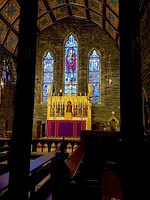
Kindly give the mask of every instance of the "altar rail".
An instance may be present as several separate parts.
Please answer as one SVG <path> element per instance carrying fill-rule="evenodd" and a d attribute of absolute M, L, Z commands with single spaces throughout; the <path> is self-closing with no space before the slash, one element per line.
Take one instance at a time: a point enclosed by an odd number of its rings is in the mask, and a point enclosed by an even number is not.
<path fill-rule="evenodd" d="M 64 139 L 67 147 L 66 149 L 69 154 L 73 153 L 75 150 L 81 143 L 80 139 L 63 138 L 62 137 L 58 138 L 53 138 L 54 137 L 50 138 L 45 138 L 35 139 L 37 138 L 32 139 L 31 146 L 31 151 L 33 156 L 33 153 L 43 153 L 50 152 L 60 147 L 61 142 L 62 142 Z"/>

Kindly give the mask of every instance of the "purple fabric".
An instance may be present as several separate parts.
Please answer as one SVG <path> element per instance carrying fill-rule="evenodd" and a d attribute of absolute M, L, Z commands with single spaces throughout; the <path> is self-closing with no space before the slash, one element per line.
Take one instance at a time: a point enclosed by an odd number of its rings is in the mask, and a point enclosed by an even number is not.
<path fill-rule="evenodd" d="M 58 128 L 58 136 L 62 136 L 62 137 L 66 135 L 64 135 L 65 123 L 64 122 L 60 122 Z"/>
<path fill-rule="evenodd" d="M 82 120 L 84 121 L 76 120 L 51 120 L 49 121 L 48 119 L 47 124 L 47 136 L 58 137 L 56 136 L 61 137 L 80 137 L 81 135 L 81 129 L 86 129 L 86 121 Z M 58 129 L 58 134 L 57 132 Z"/>
<path fill-rule="evenodd" d="M 86 122 L 84 121 L 80 122 L 77 122 L 77 137 L 80 137 L 81 135 L 81 130 L 85 130 L 86 128 Z"/>
<path fill-rule="evenodd" d="M 64 121 L 66 122 L 59 122 L 58 131 L 58 136 L 62 136 L 63 138 L 63 136 L 68 137 L 73 137 L 73 122 L 68 122 Z"/>
<path fill-rule="evenodd" d="M 55 135 L 55 122 L 51 122 L 50 125 L 50 136 L 54 137 Z"/>
<path fill-rule="evenodd" d="M 77 137 L 80 137 L 81 133 L 80 135 L 81 129 L 81 122 L 77 122 Z"/>
<path fill-rule="evenodd" d="M 67 124 L 66 122 L 66 136 L 69 137 L 73 137 L 73 122 L 71 122 Z"/>

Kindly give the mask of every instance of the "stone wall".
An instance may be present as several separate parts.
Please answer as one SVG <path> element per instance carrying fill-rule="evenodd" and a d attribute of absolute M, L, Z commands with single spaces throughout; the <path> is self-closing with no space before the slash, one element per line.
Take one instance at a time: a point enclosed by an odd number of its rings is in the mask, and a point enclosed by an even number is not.
<path fill-rule="evenodd" d="M 47 115 L 47 103 L 42 103 L 42 60 L 45 52 L 50 51 L 52 52 L 55 60 L 55 64 L 54 79 L 57 80 L 57 93 L 62 88 L 63 90 L 63 85 L 64 79 L 63 75 L 64 71 L 63 56 L 64 55 L 63 46 L 65 40 L 71 32 L 77 39 L 79 46 L 79 51 L 78 53 L 79 57 L 78 64 L 79 62 L 78 71 L 78 93 L 87 93 L 86 87 L 88 74 L 88 56 L 91 49 L 96 48 L 101 54 L 101 77 L 100 81 L 101 85 L 101 94 L 100 99 L 102 100 L 98 103 L 92 103 L 92 124 L 99 121 L 102 126 L 112 115 L 112 111 L 114 111 L 117 118 L 120 119 L 120 106 L 119 83 L 119 60 L 118 49 L 115 42 L 109 36 L 106 32 L 95 24 L 88 21 L 74 19 L 70 18 L 55 24 L 51 27 L 39 35 L 37 39 L 37 46 L 36 69 L 36 73 L 35 96 L 34 117 L 33 130 L 33 137 L 36 137 L 36 121 L 40 120 L 45 123 Z M 112 80 L 112 84 L 109 88 L 107 77 L 109 55 L 111 55 L 111 66 Z"/>
<path fill-rule="evenodd" d="M 5 86 L 4 84 L 4 88 L 3 93 L 0 89 L 1 94 L 0 97 L 0 136 L 6 136 L 4 137 L 11 136 L 13 126 L 14 108 L 15 90 L 16 74 L 15 63 L 11 57 L 12 56 L 6 55 L 1 49 L 0 51 L 0 78 L 2 74 L 3 64 L 4 57 L 8 63 L 11 70 L 11 74 L 12 74 L 11 78 L 13 82 L 9 83 L 9 81 Z"/>
<path fill-rule="evenodd" d="M 150 11 L 149 13 L 150 7 L 150 2 L 148 1 L 144 1 L 146 2 L 143 6 L 141 10 L 140 21 L 140 36 L 141 54 L 141 60 L 142 78 L 142 82 L 143 92 L 142 96 L 143 100 L 143 111 L 144 109 L 143 120 L 145 129 L 150 132 L 150 25 L 149 21 L 150 17 Z"/>
<path fill-rule="evenodd" d="M 15 89 L 14 85 L 12 85 L 8 83 L 5 87 L 4 92 L 4 94 L 2 96 L 0 106 L 0 134 L 1 136 L 5 136 L 6 137 L 11 135 L 13 125 L 14 109 L 14 97 Z"/>
<path fill-rule="evenodd" d="M 147 2 L 143 7 L 141 11 L 140 22 L 140 36 L 141 52 L 141 56 L 142 74 L 142 82 L 143 88 L 145 92 L 146 98 L 150 100 L 150 25 L 149 21 L 150 17 L 150 11 L 149 13 L 150 7 L 150 3 L 148 0 Z"/>

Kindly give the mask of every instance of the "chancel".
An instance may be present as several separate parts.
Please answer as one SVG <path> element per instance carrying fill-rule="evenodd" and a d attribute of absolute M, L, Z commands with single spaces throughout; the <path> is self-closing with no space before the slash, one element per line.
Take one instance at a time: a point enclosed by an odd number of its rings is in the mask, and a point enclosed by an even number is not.
<path fill-rule="evenodd" d="M 36 0 L 1 0 L 0 5 L 1 20 L 0 24 L 0 130 L 0 199 L 7 200 L 34 200 L 57 200 L 71 200 L 81 199 L 92 200 L 104 200 L 117 199 L 122 200 L 143 199 L 150 199 L 149 184 L 150 164 L 149 160 L 150 144 L 150 99 L 149 62 L 150 58 L 149 51 L 149 0 L 131 0 L 131 2 L 115 0 L 56 1 Z"/>
<path fill-rule="evenodd" d="M 69 91 L 69 93 L 65 96 L 61 95 L 55 96 L 52 95 L 52 86 L 50 83 L 48 93 L 47 114 L 46 127 L 46 136 L 59 137 L 75 137 L 73 138 L 79 137 L 80 139 L 80 134 L 81 130 L 91 130 L 91 107 L 92 105 L 90 101 L 90 97 L 91 93 L 90 93 L 92 85 L 90 83 L 88 87 L 89 89 L 88 94 L 83 96 L 79 95 L 79 96 L 76 95 L 72 96 Z"/>

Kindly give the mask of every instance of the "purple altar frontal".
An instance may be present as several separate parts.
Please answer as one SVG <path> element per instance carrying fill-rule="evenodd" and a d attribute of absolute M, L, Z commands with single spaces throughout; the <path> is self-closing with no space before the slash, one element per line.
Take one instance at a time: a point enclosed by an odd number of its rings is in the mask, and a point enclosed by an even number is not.
<path fill-rule="evenodd" d="M 46 123 L 46 136 L 49 137 L 80 137 L 80 134 L 81 130 L 86 130 L 86 120 L 47 120 Z"/>

